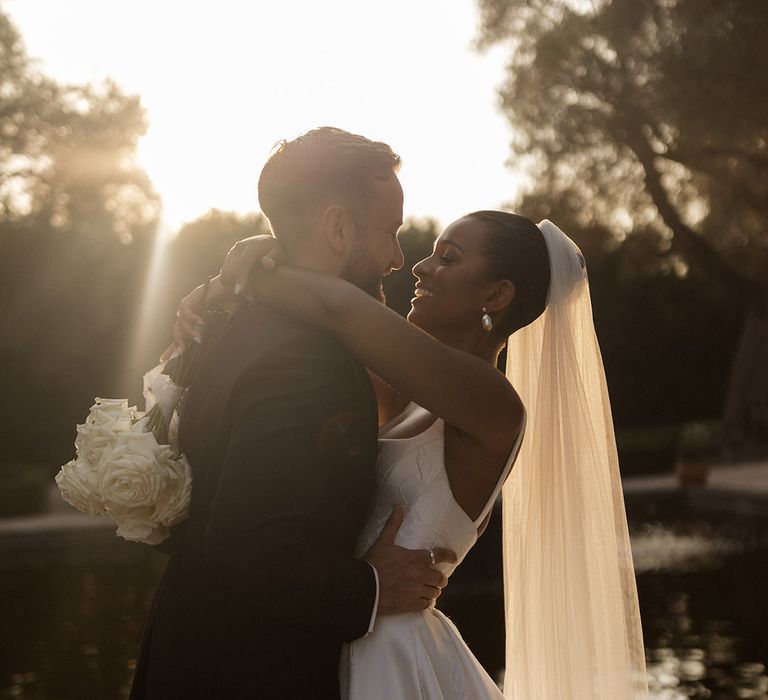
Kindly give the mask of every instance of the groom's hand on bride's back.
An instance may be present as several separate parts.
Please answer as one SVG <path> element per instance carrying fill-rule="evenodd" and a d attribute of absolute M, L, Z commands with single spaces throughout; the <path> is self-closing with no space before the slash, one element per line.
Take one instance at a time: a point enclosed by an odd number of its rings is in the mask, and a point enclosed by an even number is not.
<path fill-rule="evenodd" d="M 426 609 L 432 605 L 447 582 L 447 578 L 439 571 L 432 568 L 433 564 L 457 562 L 457 557 L 452 551 L 439 548 L 428 550 L 414 550 L 401 547 L 393 543 L 404 517 L 402 507 L 395 504 L 391 515 L 377 539 L 363 558 L 377 569 L 379 581 L 379 597 L 378 614 L 392 614 Z"/>

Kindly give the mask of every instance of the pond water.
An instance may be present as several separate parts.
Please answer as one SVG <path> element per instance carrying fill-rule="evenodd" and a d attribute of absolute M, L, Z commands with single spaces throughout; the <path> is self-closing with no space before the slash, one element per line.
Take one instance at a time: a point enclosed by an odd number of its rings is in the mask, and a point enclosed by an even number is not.
<path fill-rule="evenodd" d="M 650 680 L 654 700 L 768 698 L 768 536 L 764 521 L 682 515 L 677 502 L 660 506 L 651 502 L 629 509 Z M 100 530 L 74 537 L 57 536 L 32 549 L 2 544 L 0 562 L 0 697 L 33 700 L 111 700 L 127 697 L 141 625 L 166 558 L 145 547 L 118 541 L 111 532 Z M 500 538 L 499 516 L 453 577 L 438 606 L 453 618 L 478 658 L 496 679 L 503 675 L 503 614 L 500 577 Z"/>

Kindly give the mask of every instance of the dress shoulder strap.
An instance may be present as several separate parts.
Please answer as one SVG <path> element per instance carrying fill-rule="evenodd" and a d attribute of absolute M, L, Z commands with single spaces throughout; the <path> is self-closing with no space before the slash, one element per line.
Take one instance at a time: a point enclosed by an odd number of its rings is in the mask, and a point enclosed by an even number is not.
<path fill-rule="evenodd" d="M 526 428 L 527 413 L 524 408 L 523 413 L 523 421 L 517 438 L 511 450 L 504 468 L 491 496 L 482 511 L 480 515 L 474 522 L 477 528 L 485 519 L 491 511 L 500 492 L 517 458 Z"/>

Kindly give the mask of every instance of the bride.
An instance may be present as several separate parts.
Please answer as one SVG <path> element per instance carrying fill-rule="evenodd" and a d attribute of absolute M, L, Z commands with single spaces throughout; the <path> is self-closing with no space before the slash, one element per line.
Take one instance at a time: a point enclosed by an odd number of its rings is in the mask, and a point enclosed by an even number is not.
<path fill-rule="evenodd" d="M 395 543 L 414 549 L 449 548 L 458 554 L 458 563 L 437 565 L 448 578 L 483 532 L 499 493 L 503 490 L 506 651 L 504 694 L 480 665 L 451 621 L 433 606 L 425 611 L 377 617 L 374 633 L 348 645 L 340 668 L 343 689 L 350 700 L 382 698 L 561 700 L 625 700 L 647 696 L 639 612 L 608 397 L 598 344 L 594 333 L 585 262 L 576 245 L 549 220 L 536 225 L 522 216 L 481 210 L 448 225 L 436 241 L 433 254 L 412 268 L 418 280 L 407 322 L 361 290 L 337 277 L 281 265 L 274 238 L 249 238 L 248 255 L 229 255 L 223 271 L 224 281 L 242 278 L 256 260 L 273 271 L 250 276 L 247 295 L 338 336 L 375 376 L 381 423 L 376 504 L 358 542 L 358 556 L 364 557 L 396 505 L 406 512 Z M 182 300 L 176 332 L 179 345 L 199 333 L 200 287 Z M 508 344 L 507 381 L 496 368 L 499 352 Z"/>

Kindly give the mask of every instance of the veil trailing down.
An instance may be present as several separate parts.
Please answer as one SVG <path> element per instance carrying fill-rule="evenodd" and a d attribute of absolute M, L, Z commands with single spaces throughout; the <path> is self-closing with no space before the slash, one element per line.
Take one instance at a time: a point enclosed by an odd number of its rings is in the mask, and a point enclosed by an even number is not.
<path fill-rule="evenodd" d="M 528 411 L 528 430 L 515 466 L 503 489 L 503 504 L 506 641 L 505 696 L 517 700 L 634 700 L 648 695 L 639 608 L 608 393 L 599 346 L 595 335 L 585 261 L 577 246 L 555 225 L 546 219 L 539 224 L 548 249 L 551 274 L 547 309 L 539 319 L 509 337 L 507 373 Z"/>

